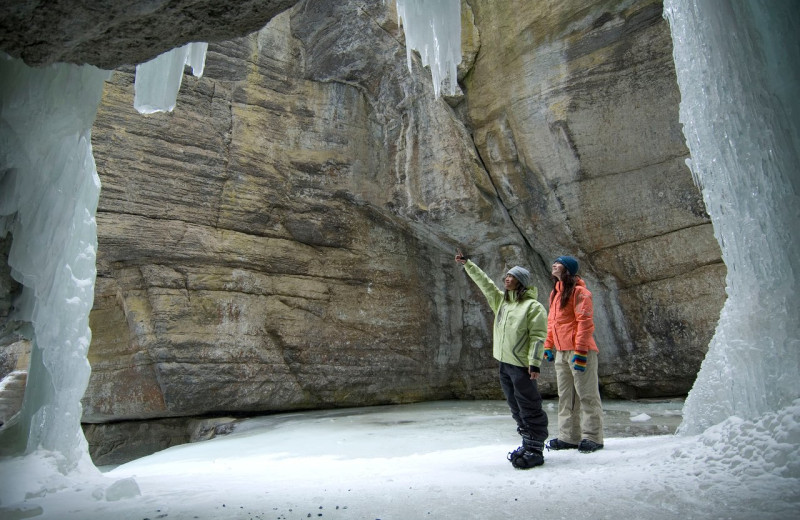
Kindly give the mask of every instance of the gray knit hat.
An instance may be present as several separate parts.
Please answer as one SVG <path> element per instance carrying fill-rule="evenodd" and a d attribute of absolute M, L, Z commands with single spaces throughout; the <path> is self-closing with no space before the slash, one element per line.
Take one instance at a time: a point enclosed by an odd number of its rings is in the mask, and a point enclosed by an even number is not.
<path fill-rule="evenodd" d="M 511 275 L 519 281 L 523 287 L 527 288 L 530 283 L 530 278 L 531 274 L 528 270 L 522 267 L 518 266 L 514 266 L 506 273 Z"/>

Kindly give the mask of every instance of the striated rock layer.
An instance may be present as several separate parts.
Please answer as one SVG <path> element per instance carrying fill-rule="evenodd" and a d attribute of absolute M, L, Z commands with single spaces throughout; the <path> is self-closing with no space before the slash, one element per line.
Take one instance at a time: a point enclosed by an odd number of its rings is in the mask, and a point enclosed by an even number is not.
<path fill-rule="evenodd" d="M 724 265 L 699 193 L 684 162 L 688 155 L 678 120 L 679 99 L 668 27 L 659 3 L 645 0 L 508 2 L 473 0 L 462 3 L 464 63 L 459 67 L 460 95 L 434 100 L 429 74 L 416 63 L 410 73 L 392 2 L 328 2 L 303 1 L 255 33 L 210 45 L 203 79 L 185 75 L 175 112 L 142 116 L 133 111 L 133 67 L 119 67 L 108 83 L 93 131 L 94 155 L 103 185 L 98 210 L 98 267 L 90 356 L 93 372 L 83 403 L 86 432 L 96 458 L 108 464 L 192 438 L 196 418 L 339 406 L 356 406 L 449 398 L 500 398 L 490 346 L 491 314 L 480 294 L 451 259 L 459 246 L 497 280 L 515 263 L 531 267 L 541 300 L 547 303 L 549 265 L 558 254 L 573 254 L 582 261 L 581 273 L 594 293 L 602 391 L 606 397 L 659 397 L 685 394 L 692 385 L 724 300 Z M 128 32 L 113 24 L 104 37 L 108 47 L 88 45 L 93 54 L 52 55 L 30 43 L 10 50 L 37 63 L 60 60 L 120 65 L 154 53 L 155 46 L 120 55 Z M 230 28 L 218 19 L 172 35 L 175 45 Z M 554 372 L 546 364 L 540 386 L 545 394 L 555 395 Z M 20 324 L 3 324 L 8 344 L 19 339 Z M 282 2 L 268 2 L 259 16 L 269 19 Z M 14 296 L 11 280 L 4 286 L 2 311 Z M 170 13 L 184 13 L 174 1 Z"/>
<path fill-rule="evenodd" d="M 140 116 L 132 110 L 132 71 L 117 71 L 106 90 L 93 133 L 94 152 L 103 186 L 98 212 L 98 274 L 90 356 L 93 372 L 84 403 L 84 419 L 88 422 L 237 412 L 246 413 L 338 406 L 352 406 L 448 398 L 498 396 L 483 310 L 473 294 L 464 318 L 466 279 L 451 259 L 456 245 L 477 233 L 483 240 L 516 249 L 515 261 L 529 263 L 523 238 L 514 229 L 495 195 L 466 130 L 447 104 L 433 97 L 428 77 L 408 72 L 394 14 L 375 1 L 370 10 L 321 2 L 306 4 L 273 20 L 265 30 L 242 39 L 211 46 L 203 79 L 186 77 L 175 113 Z M 486 266 L 499 274 L 503 267 L 499 258 Z M 465 334 L 463 321 L 475 322 Z"/>
<path fill-rule="evenodd" d="M 684 161 L 689 157 L 678 119 L 679 91 L 675 78 L 670 35 L 659 1 L 584 2 L 580 1 L 500 2 L 470 1 L 482 41 L 475 65 L 465 79 L 466 109 L 480 156 L 509 215 L 529 244 L 548 263 L 561 254 L 572 254 L 582 261 L 582 273 L 595 296 L 596 335 L 601 353 L 601 384 L 605 394 L 627 397 L 653 397 L 685 393 L 691 387 L 716 324 L 724 297 L 725 266 L 700 194 Z"/>

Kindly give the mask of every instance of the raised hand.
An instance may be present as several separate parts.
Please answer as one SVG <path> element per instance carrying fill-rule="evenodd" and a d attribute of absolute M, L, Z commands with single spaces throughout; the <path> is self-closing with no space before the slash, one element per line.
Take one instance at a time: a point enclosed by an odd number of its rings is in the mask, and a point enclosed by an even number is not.
<path fill-rule="evenodd" d="M 455 256 L 455 261 L 458 263 L 462 264 L 462 265 L 466 263 L 467 259 L 463 254 L 461 250 L 457 248 L 457 252 Z"/>

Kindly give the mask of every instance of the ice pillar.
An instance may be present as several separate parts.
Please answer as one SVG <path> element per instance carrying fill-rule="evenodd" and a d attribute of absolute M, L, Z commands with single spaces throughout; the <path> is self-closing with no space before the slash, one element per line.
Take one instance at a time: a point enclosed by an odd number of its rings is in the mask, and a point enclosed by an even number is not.
<path fill-rule="evenodd" d="M 753 420 L 770 411 L 778 411 L 800 397 L 800 378 L 796 377 L 800 359 L 800 293 L 797 282 L 800 275 L 800 118 L 800 11 L 794 1 L 750 0 L 715 1 L 703 0 L 665 0 L 664 11 L 671 28 L 677 77 L 681 93 L 680 117 L 691 156 L 689 166 L 702 192 L 728 272 L 726 281 L 728 297 L 706 357 L 685 406 L 681 433 L 697 433 L 733 415 Z"/>
<path fill-rule="evenodd" d="M 2 55 L 0 62 L 0 234 L 12 233 L 13 237 L 9 258 L 12 276 L 24 286 L 21 301 L 16 302 L 14 318 L 32 324 L 32 350 L 28 381 L 22 411 L 0 432 L 0 455 L 26 455 L 40 449 L 58 453 L 60 469 L 67 473 L 88 454 L 80 423 L 82 398 L 90 373 L 87 355 L 90 339 L 88 319 L 92 305 L 95 279 L 96 233 L 95 213 L 100 187 L 91 148 L 90 132 L 108 72 L 89 66 L 58 64 L 39 69 L 30 68 L 20 61 Z"/>

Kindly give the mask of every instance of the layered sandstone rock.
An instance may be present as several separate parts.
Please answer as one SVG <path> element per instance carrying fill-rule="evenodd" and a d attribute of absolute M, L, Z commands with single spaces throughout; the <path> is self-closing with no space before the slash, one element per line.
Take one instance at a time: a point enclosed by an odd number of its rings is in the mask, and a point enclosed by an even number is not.
<path fill-rule="evenodd" d="M 678 119 L 679 92 L 675 77 L 669 28 L 662 16 L 662 3 L 651 1 L 588 3 L 583 1 L 501 2 L 470 1 L 481 36 L 481 49 L 474 67 L 465 80 L 466 103 L 477 147 L 505 207 L 527 240 L 547 264 L 565 252 L 582 260 L 582 273 L 596 297 L 597 337 L 601 350 L 601 380 L 606 394 L 630 397 L 652 397 L 686 392 L 691 386 L 714 329 L 724 297 L 724 264 L 699 192 L 685 163 L 688 156 Z"/>
<path fill-rule="evenodd" d="M 394 16 L 377 1 L 370 11 L 319 2 L 276 18 L 265 30 L 240 40 L 211 46 L 203 79 L 186 78 L 176 112 L 143 117 L 132 111 L 131 71 L 118 71 L 106 89 L 93 134 L 94 152 L 103 187 L 98 212 L 98 275 L 90 357 L 93 373 L 84 402 L 84 420 L 91 422 L 232 412 L 255 413 L 303 408 L 363 405 L 459 397 L 498 397 L 483 310 L 452 257 L 456 245 L 475 233 L 512 251 L 503 260 L 528 263 L 523 243 L 496 197 L 465 128 L 445 102 L 434 99 L 427 76 L 409 73 Z M 498 276 L 503 269 L 498 256 L 486 265 Z M 464 319 L 481 331 L 464 337 Z M 472 294 L 465 319 L 464 294 Z"/>

